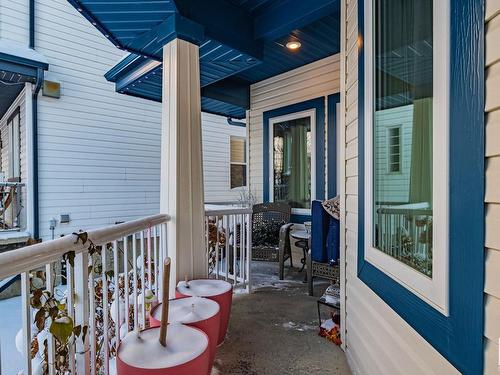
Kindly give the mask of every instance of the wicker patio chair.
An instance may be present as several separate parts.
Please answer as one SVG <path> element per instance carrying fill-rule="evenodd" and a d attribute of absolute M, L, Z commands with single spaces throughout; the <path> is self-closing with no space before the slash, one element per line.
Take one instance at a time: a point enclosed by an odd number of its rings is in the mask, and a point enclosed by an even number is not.
<path fill-rule="evenodd" d="M 331 265 L 327 263 L 323 263 L 312 261 L 311 250 L 308 251 L 306 262 L 307 273 L 308 291 L 309 295 L 313 297 L 313 278 L 317 277 L 325 279 L 332 281 L 334 285 L 339 285 L 340 281 L 340 269 L 339 265 Z"/>
<path fill-rule="evenodd" d="M 256 245 L 254 240 L 252 247 L 252 260 L 261 261 L 275 261 L 279 262 L 279 275 L 280 279 L 284 279 L 284 264 L 286 260 L 290 259 L 290 266 L 293 267 L 290 241 L 289 234 L 293 225 L 290 221 L 291 213 L 291 207 L 285 203 L 261 203 L 253 206 L 252 221 L 254 230 L 269 223 L 283 223 L 279 230 L 279 237 L 276 245 L 261 244 Z"/>

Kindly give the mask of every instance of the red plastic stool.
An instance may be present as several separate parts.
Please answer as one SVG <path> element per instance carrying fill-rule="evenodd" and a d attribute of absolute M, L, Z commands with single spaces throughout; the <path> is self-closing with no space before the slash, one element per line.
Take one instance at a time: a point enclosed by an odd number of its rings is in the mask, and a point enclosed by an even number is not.
<path fill-rule="evenodd" d="M 119 345 L 116 360 L 118 375 L 207 375 L 209 367 L 209 340 L 206 334 L 201 330 L 181 324 L 168 324 L 167 346 L 163 347 L 158 340 L 160 328 L 150 328 L 140 332 L 140 336 L 135 332 L 129 332 Z"/>
<path fill-rule="evenodd" d="M 176 298 L 183 297 L 195 296 L 208 298 L 218 303 L 220 307 L 220 322 L 219 337 L 217 341 L 217 345 L 223 344 L 226 334 L 230 316 L 232 301 L 232 285 L 226 281 L 213 279 L 198 279 L 189 281 L 187 286 L 185 280 L 178 283 L 176 291 Z"/>
<path fill-rule="evenodd" d="M 207 334 L 209 341 L 209 375 L 215 358 L 220 326 L 220 308 L 218 303 L 210 299 L 199 297 L 188 297 L 171 300 L 169 302 L 169 312 L 168 323 L 182 323 L 199 329 L 203 331 Z M 151 310 L 150 325 L 153 327 L 159 327 L 161 323 L 161 303 Z"/>

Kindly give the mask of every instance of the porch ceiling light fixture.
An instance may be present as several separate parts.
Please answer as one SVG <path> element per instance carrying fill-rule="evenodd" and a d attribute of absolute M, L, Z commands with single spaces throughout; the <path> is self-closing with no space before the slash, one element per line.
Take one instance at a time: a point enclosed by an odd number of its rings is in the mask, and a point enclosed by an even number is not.
<path fill-rule="evenodd" d="M 286 44 L 287 49 L 294 51 L 298 50 L 301 46 L 301 43 L 299 41 L 295 40 L 291 40 L 286 43 Z"/>

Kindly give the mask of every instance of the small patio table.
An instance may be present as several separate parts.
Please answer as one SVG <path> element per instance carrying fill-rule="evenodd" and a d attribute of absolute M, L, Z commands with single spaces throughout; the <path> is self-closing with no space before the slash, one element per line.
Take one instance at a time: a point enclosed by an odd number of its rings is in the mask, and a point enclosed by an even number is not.
<path fill-rule="evenodd" d="M 302 272 L 304 269 L 306 264 L 307 254 L 309 250 L 309 240 L 311 236 L 310 232 L 309 232 L 305 230 L 301 230 L 297 231 L 291 232 L 291 236 L 295 239 L 298 240 L 295 244 L 295 245 L 303 250 L 303 258 L 301 259 L 302 267 L 300 271 L 298 272 Z M 307 280 L 307 273 L 306 275 L 306 282 Z"/>

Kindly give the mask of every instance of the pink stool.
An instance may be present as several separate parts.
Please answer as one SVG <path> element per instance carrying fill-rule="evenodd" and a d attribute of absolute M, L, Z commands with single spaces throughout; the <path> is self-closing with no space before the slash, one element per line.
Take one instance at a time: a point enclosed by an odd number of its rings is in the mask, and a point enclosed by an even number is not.
<path fill-rule="evenodd" d="M 167 346 L 163 347 L 158 341 L 160 328 L 151 328 L 141 331 L 139 338 L 136 332 L 129 332 L 119 345 L 116 360 L 118 375 L 204 375 L 208 374 L 209 358 L 209 341 L 207 335 L 201 330 L 181 324 L 168 324 Z"/>
<path fill-rule="evenodd" d="M 220 320 L 220 308 L 218 303 L 210 299 L 199 297 L 189 297 L 185 298 L 175 299 L 169 301 L 169 312 L 168 323 L 182 323 L 199 329 L 207 334 L 209 341 L 209 375 L 214 362 L 219 334 Z M 151 310 L 150 325 L 153 327 L 159 327 L 161 323 L 161 303 Z"/>
<path fill-rule="evenodd" d="M 176 298 L 193 296 L 204 297 L 212 300 L 218 303 L 220 307 L 220 322 L 219 337 L 217 342 L 217 346 L 223 343 L 226 335 L 230 316 L 232 300 L 232 285 L 226 281 L 213 279 L 197 279 L 189 281 L 187 287 L 185 281 L 180 281 L 177 286 L 176 293 Z"/>

